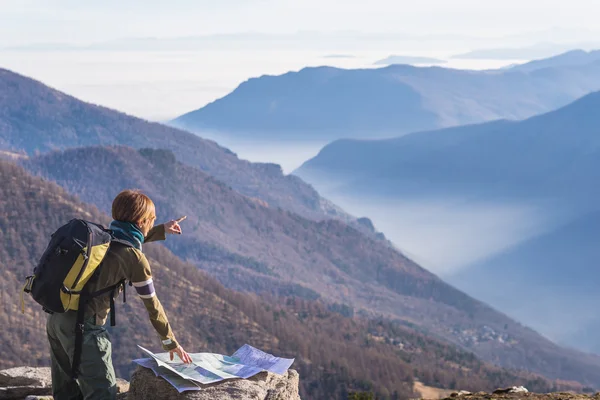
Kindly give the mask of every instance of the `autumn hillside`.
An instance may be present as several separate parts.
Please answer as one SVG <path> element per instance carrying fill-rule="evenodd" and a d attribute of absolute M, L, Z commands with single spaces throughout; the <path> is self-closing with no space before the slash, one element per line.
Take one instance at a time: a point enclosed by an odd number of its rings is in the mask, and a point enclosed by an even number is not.
<path fill-rule="evenodd" d="M 208 272 L 229 288 L 279 296 L 294 296 L 309 300 L 317 299 L 375 316 L 379 315 L 416 327 L 429 335 L 442 338 L 474 353 L 482 359 L 511 368 L 523 368 L 556 379 L 576 380 L 591 384 L 600 383 L 600 358 L 561 348 L 541 336 L 504 315 L 462 293 L 405 257 L 382 241 L 369 238 L 342 222 L 333 220 L 316 222 L 280 209 L 272 208 L 260 201 L 243 195 L 194 167 L 179 162 L 170 151 L 119 147 L 89 147 L 49 153 L 22 163 L 32 171 L 58 183 L 71 193 L 107 212 L 114 195 L 124 188 L 135 187 L 145 190 L 157 203 L 159 218 L 165 219 L 187 214 L 186 235 L 166 244 L 174 253 Z"/>
<path fill-rule="evenodd" d="M 410 329 L 384 321 L 345 317 L 320 303 L 290 298 L 282 306 L 270 305 L 252 295 L 237 293 L 225 288 L 195 267 L 180 260 L 161 245 L 148 245 L 145 249 L 152 263 L 159 296 L 164 304 L 176 333 L 183 345 L 191 351 L 231 352 L 246 342 L 282 356 L 296 357 L 295 367 L 300 371 L 303 398 L 346 398 L 350 391 L 371 391 L 387 398 L 405 398 L 412 395 L 412 382 L 415 377 L 430 385 L 489 390 L 497 386 L 521 383 L 543 390 L 555 389 L 556 385 L 533 375 L 518 375 L 480 362 L 473 355 L 426 337 Z M 1 324 L 11 328 L 0 330 L 0 342 L 4 351 L 0 368 L 22 365 L 48 365 L 48 357 L 44 334 L 45 314 L 29 298 L 24 316 L 19 310 L 18 293 L 22 279 L 29 272 L 46 245 L 50 233 L 63 222 L 76 217 L 107 223 L 108 218 L 94 207 L 81 202 L 54 184 L 28 174 L 21 168 L 0 159 L 0 219 L 0 268 L 3 278 L 0 282 L 2 303 Z M 115 362 L 120 375 L 127 376 L 131 368 L 131 359 L 140 357 L 136 343 L 159 351 L 159 343 L 151 329 L 140 301 L 130 296 L 128 304 L 117 303 L 119 324 L 113 330 Z M 576 384 L 557 387 L 577 389 Z"/>

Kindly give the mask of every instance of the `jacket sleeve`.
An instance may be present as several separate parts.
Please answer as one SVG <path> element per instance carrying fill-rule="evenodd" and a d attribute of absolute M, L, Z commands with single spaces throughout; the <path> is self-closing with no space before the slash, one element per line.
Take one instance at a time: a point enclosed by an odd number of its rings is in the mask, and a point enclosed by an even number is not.
<path fill-rule="evenodd" d="M 166 235 L 165 226 L 164 224 L 160 224 L 153 227 L 148 233 L 144 239 L 145 244 L 146 243 L 156 241 L 162 241 L 166 240 Z"/>
<path fill-rule="evenodd" d="M 142 300 L 147 310 L 150 321 L 160 338 L 164 349 L 168 351 L 175 349 L 178 345 L 164 310 L 159 300 L 156 295 L 150 267 L 148 260 L 142 253 L 136 252 L 139 256 L 139 262 L 136 267 L 131 269 L 131 275 L 129 278 L 135 288 L 138 295 Z"/>

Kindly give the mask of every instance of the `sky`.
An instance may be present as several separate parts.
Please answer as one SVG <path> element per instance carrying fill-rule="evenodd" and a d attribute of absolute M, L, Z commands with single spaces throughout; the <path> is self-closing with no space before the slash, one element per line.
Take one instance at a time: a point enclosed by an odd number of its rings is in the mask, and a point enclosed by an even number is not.
<path fill-rule="evenodd" d="M 600 28 L 596 27 L 596 16 L 600 14 L 600 0 L 506 0 L 500 1 L 468 0 L 126 0 L 83 1 L 79 0 L 0 0 L 0 66 L 34 78 L 86 101 L 110 107 L 150 120 L 165 121 L 205 105 L 229 93 L 245 80 L 265 74 L 281 74 L 310 66 L 328 65 L 343 68 L 372 68 L 375 62 L 391 55 L 423 56 L 446 59 L 449 68 L 492 69 L 529 59 L 475 60 L 456 59 L 451 56 L 474 50 L 494 48 L 549 47 L 547 56 L 573 48 L 597 48 L 600 43 Z M 353 56 L 345 58 L 327 57 L 332 54 Z"/>
<path fill-rule="evenodd" d="M 0 0 L 0 45 L 9 46 L 36 43 L 90 43 L 132 37 L 172 37 L 247 32 L 286 33 L 301 31 L 336 31 L 349 30 L 362 32 L 403 33 L 422 35 L 448 33 L 476 36 L 500 36 L 548 29 L 555 27 L 580 30 L 595 30 L 600 9 L 600 2 L 595 0 L 506 0 L 493 2 L 484 0 L 342 0 L 170 0 L 112 0 L 94 1 L 68 0 Z"/>
<path fill-rule="evenodd" d="M 391 55 L 423 56 L 446 59 L 449 68 L 492 69 L 529 59 L 475 60 L 456 59 L 451 56 L 474 50 L 507 47 L 514 48 L 549 45 L 548 56 L 573 48 L 597 48 L 600 43 L 600 28 L 596 27 L 596 16 L 600 14 L 600 0 L 506 0 L 500 1 L 468 0 L 126 0 L 83 1 L 79 0 L 0 0 L 0 66 L 34 78 L 86 101 L 110 107 L 150 120 L 165 121 L 205 105 L 229 93 L 245 80 L 265 74 L 281 74 L 310 66 L 328 65 L 343 68 L 372 68 L 375 62 Z M 341 54 L 353 57 L 333 58 L 328 56 Z"/>

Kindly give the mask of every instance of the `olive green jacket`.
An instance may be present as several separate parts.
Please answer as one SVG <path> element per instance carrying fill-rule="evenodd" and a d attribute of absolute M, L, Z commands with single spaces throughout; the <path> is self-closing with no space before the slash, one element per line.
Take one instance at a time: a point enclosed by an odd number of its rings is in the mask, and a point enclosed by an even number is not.
<path fill-rule="evenodd" d="M 156 295 L 151 269 L 148 261 L 144 254 L 135 248 L 126 246 L 119 243 L 113 243 L 105 257 L 98 278 L 89 284 L 89 291 L 93 292 L 116 284 L 125 279 L 132 283 L 138 295 L 142 300 L 148 312 L 149 318 L 154 328 L 158 334 L 165 350 L 172 350 L 178 346 L 163 308 Z M 96 316 L 96 325 L 105 325 L 110 309 L 110 295 L 105 295 L 90 300 L 86 312 L 86 316 Z M 145 243 L 155 241 L 166 240 L 165 225 L 158 225 L 151 229 L 144 241 Z M 117 297 L 120 291 L 114 295 Z"/>

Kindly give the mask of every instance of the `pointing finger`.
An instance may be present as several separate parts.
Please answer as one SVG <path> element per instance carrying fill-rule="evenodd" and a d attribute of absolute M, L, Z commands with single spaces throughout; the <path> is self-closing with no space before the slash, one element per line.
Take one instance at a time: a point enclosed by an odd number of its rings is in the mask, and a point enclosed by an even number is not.
<path fill-rule="evenodd" d="M 188 216 L 184 216 L 176 220 L 177 223 L 184 221 L 187 217 Z"/>

